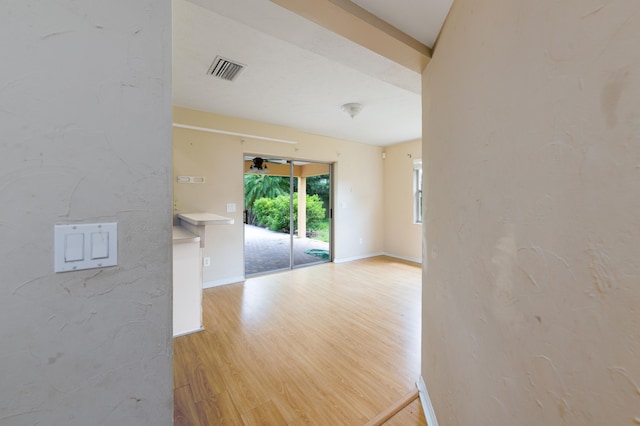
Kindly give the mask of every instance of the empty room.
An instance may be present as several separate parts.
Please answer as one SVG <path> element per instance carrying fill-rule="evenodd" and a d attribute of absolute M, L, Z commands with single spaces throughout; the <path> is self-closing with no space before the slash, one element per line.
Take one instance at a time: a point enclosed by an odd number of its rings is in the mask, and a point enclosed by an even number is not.
<path fill-rule="evenodd" d="M 0 309 L 5 319 L 0 326 L 0 425 L 111 425 L 234 424 L 623 425 L 640 424 L 639 398 L 640 208 L 640 4 L 633 0 L 418 1 L 334 0 L 156 0 L 98 2 L 6 0 L 0 14 L 4 56 L 0 74 L 0 254 Z"/>

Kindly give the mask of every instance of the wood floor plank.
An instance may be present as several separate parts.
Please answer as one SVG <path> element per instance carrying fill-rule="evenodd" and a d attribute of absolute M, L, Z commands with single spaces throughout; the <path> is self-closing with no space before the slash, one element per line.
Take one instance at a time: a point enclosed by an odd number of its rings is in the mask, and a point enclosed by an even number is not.
<path fill-rule="evenodd" d="M 177 340 L 181 346 L 179 352 L 184 364 L 180 366 L 180 370 L 184 372 L 185 377 L 179 377 L 180 384 L 186 380 L 190 386 L 194 398 L 194 402 L 198 402 L 208 398 L 211 398 L 223 391 L 222 383 L 217 378 L 214 370 L 210 370 L 212 352 L 209 348 L 208 343 L 212 341 L 208 337 L 202 333 L 197 333 L 192 335 L 179 337 Z"/>
<path fill-rule="evenodd" d="M 196 403 L 197 415 L 202 425 L 226 425 L 233 426 L 243 424 L 242 418 L 237 408 L 231 399 L 231 397 L 227 392 L 215 396 L 215 397 L 206 399 Z"/>
<path fill-rule="evenodd" d="M 174 341 L 174 354 L 173 373 L 173 377 L 174 389 L 180 388 L 189 384 L 189 380 L 186 368 L 189 364 L 188 359 L 186 359 L 187 353 L 180 345 L 180 339 L 176 338 Z"/>
<path fill-rule="evenodd" d="M 418 398 L 386 422 L 383 426 L 422 426 L 427 425 L 426 419 L 419 399 Z"/>
<path fill-rule="evenodd" d="M 397 414 L 414 401 L 418 398 L 418 390 L 417 388 L 407 393 L 405 396 L 404 396 L 372 419 L 370 419 L 366 426 L 379 426 L 387 422 L 392 417 Z"/>
<path fill-rule="evenodd" d="M 243 421 L 246 426 L 262 426 L 266 425 L 281 426 L 286 426 L 287 422 L 282 416 L 280 412 L 273 402 L 269 401 L 243 414 Z"/>
<path fill-rule="evenodd" d="M 174 389 L 174 426 L 197 426 L 201 425 L 195 404 L 193 400 L 193 396 L 189 384 L 181 387 Z"/>
<path fill-rule="evenodd" d="M 299 424 L 303 425 L 364 424 L 414 388 L 420 371 L 421 271 L 419 265 L 383 257 L 340 264 L 331 263 L 253 278 L 241 283 L 204 290 L 203 306 L 205 331 L 174 339 L 174 380 L 176 388 L 176 411 L 181 415 L 199 417 L 186 424 Z M 421 410 L 406 409 L 396 415 L 409 425 L 427 425 Z M 189 405 L 183 400 L 189 396 L 193 399 Z"/>

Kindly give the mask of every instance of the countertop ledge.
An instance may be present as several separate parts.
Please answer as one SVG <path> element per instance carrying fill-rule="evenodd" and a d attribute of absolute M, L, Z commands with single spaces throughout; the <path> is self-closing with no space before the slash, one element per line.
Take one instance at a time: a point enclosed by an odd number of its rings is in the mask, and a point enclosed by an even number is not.
<path fill-rule="evenodd" d="M 207 225 L 218 225 L 233 224 L 235 219 L 210 213 L 186 213 L 184 214 L 178 214 L 178 217 L 186 222 L 196 226 Z"/>
<path fill-rule="evenodd" d="M 182 227 L 178 226 L 173 226 L 172 238 L 173 244 L 178 244 L 196 242 L 200 242 L 200 237 L 188 231 Z"/>

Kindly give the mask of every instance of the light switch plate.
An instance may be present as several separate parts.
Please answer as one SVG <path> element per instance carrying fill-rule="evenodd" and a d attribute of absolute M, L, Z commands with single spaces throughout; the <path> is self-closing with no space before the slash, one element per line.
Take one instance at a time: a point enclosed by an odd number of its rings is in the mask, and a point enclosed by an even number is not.
<path fill-rule="evenodd" d="M 64 272 L 112 266 L 117 265 L 117 223 L 102 223 L 100 224 L 85 224 L 55 225 L 54 232 L 55 272 Z"/>
<path fill-rule="evenodd" d="M 227 212 L 229 213 L 236 212 L 236 204 L 234 203 L 227 203 Z"/>

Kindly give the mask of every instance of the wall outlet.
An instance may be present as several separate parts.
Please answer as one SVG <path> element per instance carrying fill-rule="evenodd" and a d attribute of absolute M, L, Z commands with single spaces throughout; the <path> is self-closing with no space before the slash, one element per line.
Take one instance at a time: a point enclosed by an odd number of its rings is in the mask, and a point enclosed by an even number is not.
<path fill-rule="evenodd" d="M 360 238 L 359 241 L 360 244 L 363 244 L 363 238 Z"/>
<path fill-rule="evenodd" d="M 211 264 L 211 257 L 204 257 L 203 260 L 203 266 L 205 267 L 209 267 Z"/>

